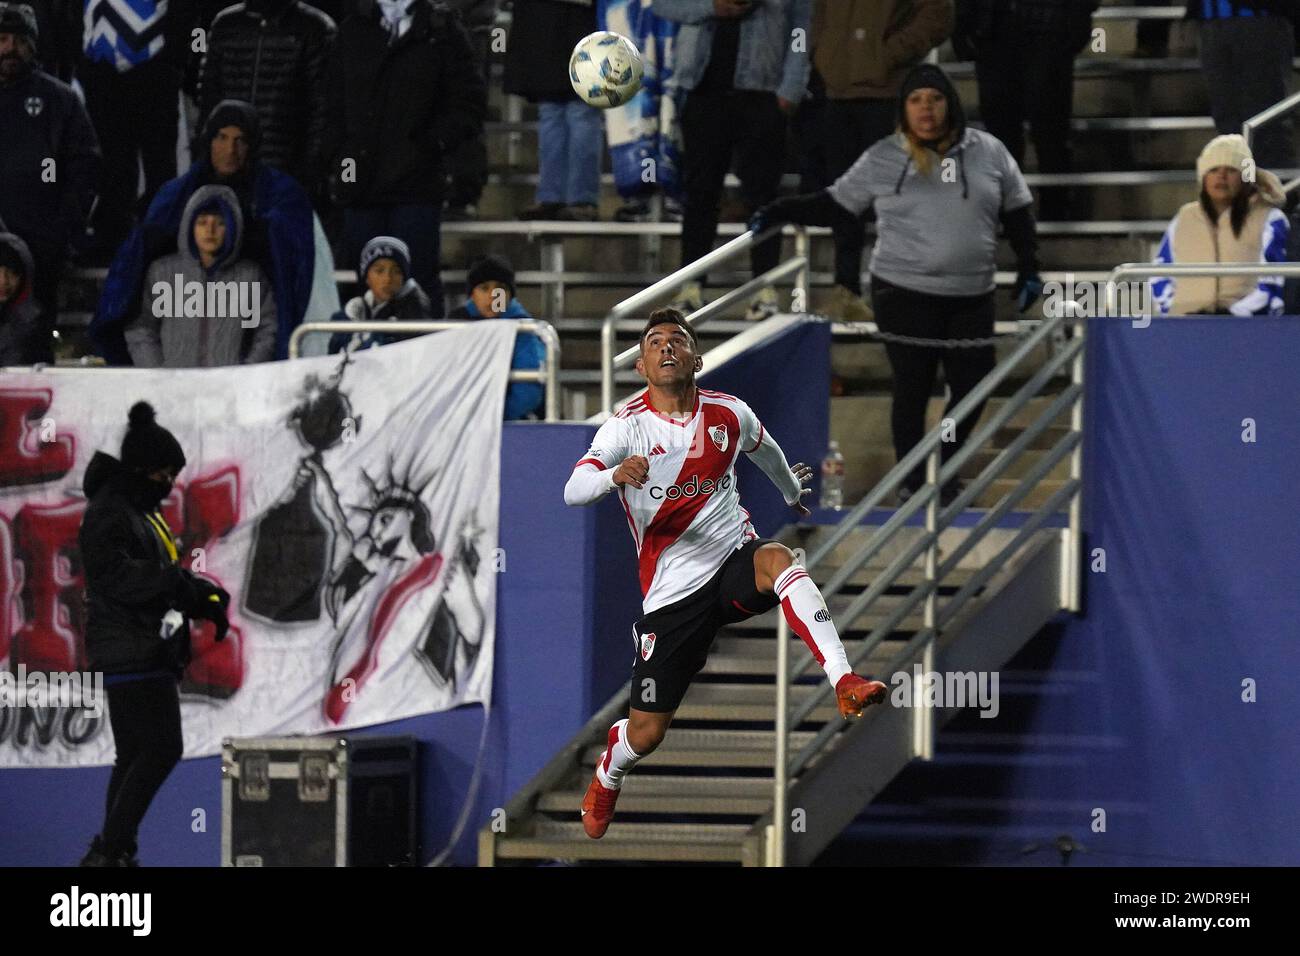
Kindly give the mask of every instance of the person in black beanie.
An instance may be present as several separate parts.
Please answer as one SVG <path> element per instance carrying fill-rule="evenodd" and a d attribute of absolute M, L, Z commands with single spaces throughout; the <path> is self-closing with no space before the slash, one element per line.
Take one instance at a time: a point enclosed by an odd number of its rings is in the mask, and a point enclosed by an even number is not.
<path fill-rule="evenodd" d="M 449 318 L 472 320 L 497 319 L 531 319 L 531 315 L 516 298 L 515 273 L 509 261 L 500 255 L 489 254 L 473 262 L 466 272 L 466 301 L 451 311 Z M 540 384 L 531 382 L 513 382 L 508 385 L 504 416 L 506 420 L 518 420 L 538 412 L 544 402 L 544 389 Z M 544 366 L 545 346 L 539 337 L 529 332 L 519 332 L 516 336 L 511 368 L 521 370 L 535 370 Z"/>
<path fill-rule="evenodd" d="M 203 618 L 216 623 L 216 641 L 226 638 L 228 592 L 180 567 L 176 541 L 159 508 L 187 460 L 174 435 L 156 423 L 154 409 L 145 401 L 132 405 L 120 460 L 97 450 L 86 470 L 83 487 L 88 500 L 78 539 L 86 583 L 86 651 L 92 671 L 103 672 L 116 757 L 108 788 L 104 825 L 80 865 L 106 867 L 135 865 L 137 830 L 152 800 L 183 753 L 178 681 L 190 657 L 189 618 Z"/>
<path fill-rule="evenodd" d="M 994 369 L 995 280 L 999 233 L 1004 234 L 1017 258 L 1017 276 L 1011 293 L 1021 314 L 1029 309 L 1042 292 L 1032 198 L 1021 171 L 1005 145 L 989 133 L 969 127 L 955 86 L 939 66 L 920 63 L 903 78 L 898 101 L 898 131 L 870 146 L 829 188 L 815 193 L 779 199 L 758 211 L 749 224 L 755 234 L 783 222 L 830 226 L 874 209 L 877 225 L 870 265 L 872 302 L 879 331 L 893 337 L 884 346 L 894 375 L 891 426 L 897 459 L 901 461 L 924 437 L 927 409 L 941 364 L 950 393 L 947 415 Z M 957 452 L 978 423 L 982 405 L 956 427 L 955 439 L 942 444 L 944 462 Z M 905 478 L 899 490 L 900 504 L 925 485 L 924 462 Z M 945 506 L 960 494 L 961 482 L 954 478 L 943 486 L 941 501 Z M 926 339 L 977 339 L 963 347 L 933 347 Z"/>

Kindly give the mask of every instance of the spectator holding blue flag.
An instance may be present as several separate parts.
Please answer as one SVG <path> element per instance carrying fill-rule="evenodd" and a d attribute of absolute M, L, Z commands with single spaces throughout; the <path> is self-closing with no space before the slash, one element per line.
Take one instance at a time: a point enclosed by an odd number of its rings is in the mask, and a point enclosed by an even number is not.
<path fill-rule="evenodd" d="M 1196 163 L 1200 197 L 1181 206 L 1164 234 L 1155 261 L 1161 263 L 1230 263 L 1285 262 L 1289 222 L 1282 208 L 1286 197 L 1277 175 L 1256 167 L 1250 148 L 1240 133 L 1216 136 L 1203 149 Z M 1280 314 L 1283 310 L 1283 279 L 1278 276 L 1185 276 L 1178 279 L 1163 277 L 1152 280 L 1152 294 L 1159 314 L 1228 314 L 1237 315 Z"/>
<path fill-rule="evenodd" d="M 630 38 L 643 55 L 643 84 L 629 103 L 603 111 L 615 187 L 624 204 L 613 216 L 619 222 L 647 221 L 651 213 L 649 200 L 662 188 L 666 210 L 671 218 L 674 207 L 680 219 L 681 184 L 680 180 L 681 136 L 674 97 L 666 89 L 673 75 L 675 41 L 681 24 L 657 16 L 653 5 L 637 0 L 598 0 L 598 27 Z"/>

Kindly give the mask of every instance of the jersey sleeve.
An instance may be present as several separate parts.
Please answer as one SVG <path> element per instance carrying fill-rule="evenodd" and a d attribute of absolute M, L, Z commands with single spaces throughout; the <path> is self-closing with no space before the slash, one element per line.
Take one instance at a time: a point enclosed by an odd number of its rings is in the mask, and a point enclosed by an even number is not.
<path fill-rule="evenodd" d="M 795 477 L 782 450 L 747 404 L 738 401 L 741 437 L 741 448 L 779 490 L 787 504 L 792 505 L 801 499 L 802 485 Z"/>
<path fill-rule="evenodd" d="M 614 468 L 629 456 L 625 438 L 625 420 L 612 416 L 602 424 L 593 438 L 591 446 L 575 465 L 575 469 L 581 466 L 589 466 L 599 471 Z"/>
<path fill-rule="evenodd" d="M 615 486 L 613 480 L 614 471 L 628 455 L 624 434 L 624 420 L 610 417 L 598 430 L 588 450 L 575 465 L 565 487 L 564 496 L 567 505 L 587 505 L 604 498 Z"/>
<path fill-rule="evenodd" d="M 740 430 L 740 445 L 743 452 L 750 454 L 756 450 L 761 442 L 764 434 L 764 429 L 761 422 L 747 403 L 738 400 L 736 404 Z"/>

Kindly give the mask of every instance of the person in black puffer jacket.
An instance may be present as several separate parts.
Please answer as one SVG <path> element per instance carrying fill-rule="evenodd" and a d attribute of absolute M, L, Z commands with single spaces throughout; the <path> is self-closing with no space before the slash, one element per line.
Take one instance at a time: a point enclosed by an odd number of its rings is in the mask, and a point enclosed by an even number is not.
<path fill-rule="evenodd" d="M 443 4 L 423 0 L 360 0 L 355 14 L 343 20 L 328 70 L 331 173 L 335 197 L 344 208 L 341 259 L 356 262 L 369 239 L 381 235 L 400 238 L 410 249 L 410 274 L 430 297 L 436 318 L 443 315 L 443 293 L 439 273 L 441 212 L 446 161 L 464 141 L 480 134 L 486 110 L 486 84 L 473 67 L 469 36 L 455 13 Z"/>
<path fill-rule="evenodd" d="M 85 648 L 91 670 L 103 673 L 117 756 L 108 787 L 105 823 L 82 862 L 83 866 L 133 866 L 138 828 L 152 800 L 183 753 L 183 743 L 177 682 L 190 656 L 188 617 L 215 621 L 217 641 L 225 639 L 229 593 L 179 566 L 176 542 L 159 509 L 186 460 L 176 437 L 156 423 L 154 410 L 147 402 L 133 404 L 119 460 L 97 451 L 86 469 L 83 485 L 88 501 L 78 540 L 86 584 Z"/>
<path fill-rule="evenodd" d="M 41 309 L 41 331 L 35 359 L 46 362 L 53 361 L 52 337 L 58 310 L 58 288 L 70 246 L 84 241 L 86 220 L 93 204 L 100 153 L 96 135 L 83 103 L 73 89 L 35 66 L 39 38 L 36 14 L 26 4 L 0 3 L 0 137 L 0 214 L 12 232 L 24 239 L 34 259 L 33 294 Z"/>
<path fill-rule="evenodd" d="M 254 104 L 263 130 L 260 160 L 293 176 L 317 201 L 322 180 L 328 104 L 325 97 L 324 68 L 337 31 L 334 22 L 325 14 L 299 0 L 247 0 L 223 10 L 212 22 L 199 80 L 199 115 L 207 116 L 220 101 L 233 98 Z"/>

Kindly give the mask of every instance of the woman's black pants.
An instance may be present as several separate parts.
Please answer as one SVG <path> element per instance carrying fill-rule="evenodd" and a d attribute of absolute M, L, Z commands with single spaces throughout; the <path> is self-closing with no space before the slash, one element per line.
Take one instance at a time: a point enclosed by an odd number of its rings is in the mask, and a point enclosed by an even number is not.
<path fill-rule="evenodd" d="M 893 372 L 892 433 L 897 461 L 901 459 L 924 438 L 926 412 L 940 363 L 951 393 L 945 416 L 995 367 L 994 346 L 943 348 L 885 342 L 885 349 Z M 943 296 L 914 291 L 889 283 L 873 275 L 871 281 L 873 309 L 878 326 L 883 332 L 932 339 L 989 338 L 993 333 L 995 310 L 993 292 L 972 296 Z M 961 448 L 982 414 L 983 404 L 953 430 L 955 440 L 942 443 L 941 458 L 946 461 Z M 925 483 L 924 461 L 905 478 L 905 485 L 913 491 Z"/>

